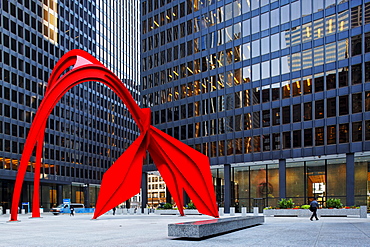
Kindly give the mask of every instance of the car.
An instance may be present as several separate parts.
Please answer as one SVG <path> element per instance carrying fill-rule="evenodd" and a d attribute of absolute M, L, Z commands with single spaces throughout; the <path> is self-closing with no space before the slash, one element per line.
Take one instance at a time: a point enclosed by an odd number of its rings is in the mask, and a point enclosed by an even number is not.
<path fill-rule="evenodd" d="M 50 209 L 50 212 L 54 214 L 55 215 L 57 215 L 61 213 L 69 213 L 70 211 L 70 206 L 71 206 L 76 209 L 77 208 L 85 208 L 84 205 L 85 204 L 75 203 L 71 203 L 69 204 L 61 204 L 56 207 Z"/>

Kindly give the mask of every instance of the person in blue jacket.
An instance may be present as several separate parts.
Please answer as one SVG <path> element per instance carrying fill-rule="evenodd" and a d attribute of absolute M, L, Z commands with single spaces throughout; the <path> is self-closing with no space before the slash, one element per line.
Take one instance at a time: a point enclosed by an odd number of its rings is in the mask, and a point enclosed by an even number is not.
<path fill-rule="evenodd" d="M 310 207 L 310 211 L 313 212 L 312 216 L 310 218 L 311 222 L 315 216 L 316 220 L 319 220 L 317 216 L 317 210 L 319 207 L 319 205 L 316 198 L 314 198 L 312 202 L 311 200 Z"/>

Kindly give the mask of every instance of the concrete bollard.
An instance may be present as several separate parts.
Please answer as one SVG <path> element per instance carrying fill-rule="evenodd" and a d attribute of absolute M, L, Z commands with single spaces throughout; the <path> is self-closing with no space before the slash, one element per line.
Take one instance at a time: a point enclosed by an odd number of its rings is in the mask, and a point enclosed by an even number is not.
<path fill-rule="evenodd" d="M 25 214 L 25 209 L 21 209 L 21 214 Z"/>
<path fill-rule="evenodd" d="M 122 214 L 125 215 L 127 215 L 128 211 L 127 208 L 123 208 L 122 210 Z"/>
<path fill-rule="evenodd" d="M 139 215 L 141 215 L 141 208 L 137 208 L 136 214 Z"/>
<path fill-rule="evenodd" d="M 6 215 L 9 215 L 10 213 L 10 209 L 6 209 Z"/>
<path fill-rule="evenodd" d="M 242 215 L 244 218 L 247 214 L 247 210 L 246 207 L 242 207 Z"/>
<path fill-rule="evenodd" d="M 42 208 L 40 208 L 40 214 L 43 213 L 44 213 L 44 209 Z"/>
<path fill-rule="evenodd" d="M 360 206 L 360 218 L 367 218 L 367 206 Z"/>
<path fill-rule="evenodd" d="M 253 207 L 253 214 L 254 216 L 258 216 L 259 212 L 259 208 L 257 207 Z"/>
<path fill-rule="evenodd" d="M 235 216 L 235 207 L 230 207 L 230 216 Z"/>
<path fill-rule="evenodd" d="M 219 209 L 219 216 L 224 216 L 224 209 L 225 208 L 221 207 Z"/>
<path fill-rule="evenodd" d="M 134 208 L 130 208 L 129 211 L 130 215 L 134 215 Z"/>
<path fill-rule="evenodd" d="M 144 208 L 144 215 L 148 215 L 149 214 L 148 209 L 149 208 Z"/>

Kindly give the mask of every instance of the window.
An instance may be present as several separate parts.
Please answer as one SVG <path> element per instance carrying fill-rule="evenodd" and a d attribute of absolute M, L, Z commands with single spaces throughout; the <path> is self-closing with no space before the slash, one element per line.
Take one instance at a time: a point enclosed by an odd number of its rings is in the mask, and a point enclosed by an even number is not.
<path fill-rule="evenodd" d="M 300 122 L 301 120 L 301 105 L 299 104 L 295 105 L 293 105 L 293 122 Z"/>
<path fill-rule="evenodd" d="M 272 125 L 279 125 L 280 123 L 280 108 L 276 108 L 272 109 Z"/>
<path fill-rule="evenodd" d="M 286 106 L 282 108 L 282 112 L 283 124 L 287 124 L 290 123 L 290 106 Z"/>
<path fill-rule="evenodd" d="M 315 119 L 319 119 L 324 118 L 324 100 L 317 100 L 319 101 L 315 101 Z"/>
<path fill-rule="evenodd" d="M 348 100 L 348 95 L 343 95 L 345 96 L 340 96 L 339 99 L 339 115 L 347 115 L 349 113 Z"/>
<path fill-rule="evenodd" d="M 349 141 L 349 124 L 347 123 L 343 124 L 339 124 L 339 143 L 348 143 Z"/>
<path fill-rule="evenodd" d="M 362 5 L 358 5 L 360 6 L 353 7 L 351 10 L 351 28 L 352 28 L 363 25 L 362 24 Z"/>
<path fill-rule="evenodd" d="M 312 129 L 304 129 L 304 145 L 305 147 L 312 146 Z"/>
<path fill-rule="evenodd" d="M 360 55 L 362 52 L 362 36 L 361 34 L 356 36 L 351 37 L 351 52 L 352 56 Z"/>
<path fill-rule="evenodd" d="M 304 119 L 305 121 L 312 120 L 312 102 L 306 102 L 308 103 L 304 103 Z"/>
<path fill-rule="evenodd" d="M 352 140 L 353 142 L 362 141 L 362 122 L 353 122 L 352 125 Z"/>
<path fill-rule="evenodd" d="M 315 144 L 316 146 L 320 146 L 324 145 L 324 127 L 318 127 L 316 128 L 315 129 Z"/>
<path fill-rule="evenodd" d="M 332 98 L 328 98 L 327 101 L 327 117 L 332 117 L 336 116 L 336 98 L 334 97 Z"/>
<path fill-rule="evenodd" d="M 280 148 L 280 133 L 273 133 L 272 136 L 273 140 L 272 141 L 273 144 L 272 149 L 275 150 L 279 150 Z"/>
<path fill-rule="evenodd" d="M 301 130 L 295 130 L 297 131 L 293 131 L 293 148 L 297 148 L 301 147 Z"/>
<path fill-rule="evenodd" d="M 351 77 L 352 85 L 357 84 L 361 84 L 362 82 L 362 69 L 361 65 L 363 64 L 358 64 L 356 65 L 352 65 L 352 71 L 351 69 L 352 75 L 352 79 Z"/>
<path fill-rule="evenodd" d="M 262 121 L 263 127 L 269 127 L 270 125 L 270 110 L 265 110 L 263 111 L 262 112 Z"/>
<path fill-rule="evenodd" d="M 328 145 L 332 144 L 336 144 L 336 125 L 331 125 L 333 126 L 327 126 L 327 143 Z"/>
<path fill-rule="evenodd" d="M 357 94 L 352 94 L 352 113 L 355 113 L 362 112 L 362 93 L 355 93 Z"/>
<path fill-rule="evenodd" d="M 290 132 L 283 132 L 283 149 L 290 149 L 291 147 L 291 139 Z"/>
<path fill-rule="evenodd" d="M 326 90 L 335 89 L 336 87 L 336 71 L 328 71 L 326 77 Z"/>

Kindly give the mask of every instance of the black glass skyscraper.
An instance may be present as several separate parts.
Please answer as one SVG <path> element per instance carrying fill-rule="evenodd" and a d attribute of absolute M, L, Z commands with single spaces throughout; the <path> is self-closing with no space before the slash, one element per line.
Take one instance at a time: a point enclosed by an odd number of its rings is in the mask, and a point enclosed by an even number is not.
<path fill-rule="evenodd" d="M 323 206 L 328 198 L 340 198 L 345 205 L 369 205 L 370 139 L 370 77 L 368 72 L 370 68 L 370 1 L 323 0 L 203 0 L 172 1 L 141 0 L 142 14 L 142 77 L 143 107 L 151 107 L 153 114 L 153 125 L 210 157 L 219 206 L 231 207 L 275 206 L 280 198 L 292 198 L 297 205 L 307 204 L 315 195 Z"/>
<path fill-rule="evenodd" d="M 139 2 L 96 1 L 52 0 L 35 1 L 31 0 L 1 0 L 0 5 L 0 137 L 0 203 L 4 210 L 10 207 L 11 195 L 17 169 L 24 143 L 34 115 L 42 99 L 51 70 L 60 57 L 71 49 L 82 49 L 97 57 L 102 63 L 114 72 L 131 91 L 137 101 L 139 94 L 138 88 L 140 63 L 139 54 L 139 12 L 133 10 L 139 8 Z M 41 204 L 46 210 L 62 202 L 62 198 L 69 198 L 73 202 L 85 203 L 86 207 L 94 206 L 103 174 L 137 136 L 138 131 L 125 106 L 109 88 L 96 82 L 89 82 L 75 87 L 66 94 L 55 108 L 48 120 L 43 153 L 43 161 L 41 184 Z M 31 202 L 34 163 L 30 161 L 21 199 L 22 202 Z"/>

